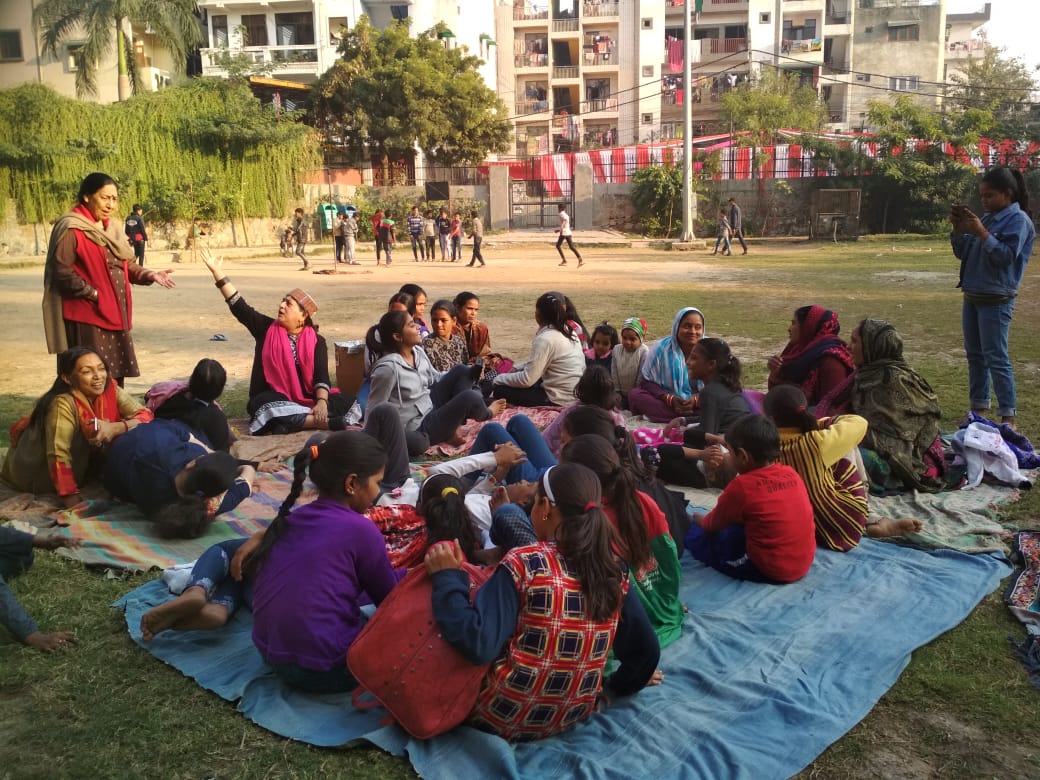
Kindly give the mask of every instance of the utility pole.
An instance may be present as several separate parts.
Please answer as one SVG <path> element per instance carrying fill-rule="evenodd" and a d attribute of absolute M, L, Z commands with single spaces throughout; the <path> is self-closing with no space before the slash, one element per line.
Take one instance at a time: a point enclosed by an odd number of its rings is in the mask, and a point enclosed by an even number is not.
<path fill-rule="evenodd" d="M 695 238 L 693 227 L 695 203 L 693 193 L 692 134 L 692 59 L 693 55 L 692 6 L 695 0 L 686 0 L 684 7 L 684 55 L 683 78 L 683 110 L 684 122 L 683 145 L 682 196 L 682 231 L 680 239 L 683 243 L 691 241 Z"/>

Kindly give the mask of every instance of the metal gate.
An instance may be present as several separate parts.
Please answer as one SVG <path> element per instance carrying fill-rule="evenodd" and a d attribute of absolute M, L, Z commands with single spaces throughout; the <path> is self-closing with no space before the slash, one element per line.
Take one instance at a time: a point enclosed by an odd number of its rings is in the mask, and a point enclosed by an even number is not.
<path fill-rule="evenodd" d="M 573 179 L 532 179 L 528 180 L 510 179 L 510 229 L 558 227 L 559 221 L 559 205 L 563 204 L 571 218 L 573 228 L 574 212 L 574 194 Z"/>

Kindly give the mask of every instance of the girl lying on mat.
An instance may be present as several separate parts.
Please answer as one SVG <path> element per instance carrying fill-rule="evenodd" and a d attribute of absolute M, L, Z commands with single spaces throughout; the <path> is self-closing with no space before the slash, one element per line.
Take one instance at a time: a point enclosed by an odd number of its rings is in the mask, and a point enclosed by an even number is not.
<path fill-rule="evenodd" d="M 685 546 L 696 559 L 729 576 L 739 579 L 760 582 L 787 583 L 799 580 L 808 572 L 814 558 L 816 548 L 812 506 L 802 478 L 790 467 L 778 462 L 781 441 L 776 427 L 765 417 L 749 415 L 736 423 L 726 436 L 738 474 L 726 487 L 713 510 L 705 515 L 697 513 L 685 539 Z"/>
<path fill-rule="evenodd" d="M 445 638 L 473 663 L 492 663 L 468 723 L 512 740 L 539 739 L 562 731 L 591 715 L 598 703 L 616 695 L 629 695 L 663 678 L 656 668 L 660 653 L 657 638 L 636 593 L 630 587 L 627 569 L 613 555 L 610 523 L 602 508 L 599 478 L 583 465 L 565 464 L 549 469 L 539 481 L 532 517 L 537 540 L 532 544 L 510 550 L 487 583 L 478 590 L 473 605 L 469 599 L 469 575 L 459 569 L 465 556 L 456 541 L 432 545 L 426 556 L 426 567 L 433 580 L 433 611 Z M 604 671 L 610 650 L 621 665 L 604 680 Z"/>

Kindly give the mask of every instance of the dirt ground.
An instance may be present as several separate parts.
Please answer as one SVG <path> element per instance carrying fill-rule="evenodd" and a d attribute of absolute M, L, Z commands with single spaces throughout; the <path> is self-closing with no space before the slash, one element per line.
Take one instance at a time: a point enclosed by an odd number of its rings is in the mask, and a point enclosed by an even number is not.
<path fill-rule="evenodd" d="M 385 311 L 387 298 L 406 282 L 416 282 L 429 292 L 429 306 L 440 297 L 452 298 L 460 290 L 472 290 L 482 298 L 480 318 L 490 325 L 493 349 L 516 359 L 525 359 L 534 332 L 533 305 L 537 295 L 554 288 L 576 298 L 588 325 L 599 321 L 583 312 L 595 312 L 595 290 L 644 290 L 683 283 L 709 268 L 704 252 L 686 253 L 621 248 L 583 250 L 587 265 L 578 271 L 573 261 L 560 269 L 550 233 L 544 245 L 491 246 L 485 250 L 486 268 L 469 268 L 461 263 L 415 263 L 400 248 L 391 268 L 376 267 L 372 251 L 359 255 L 362 265 L 330 275 L 301 272 L 297 262 L 278 257 L 276 247 L 260 248 L 254 254 L 232 249 L 225 257 L 225 270 L 251 305 L 272 316 L 282 295 L 298 285 L 311 294 L 320 307 L 315 319 L 330 345 L 330 374 L 336 374 L 331 343 L 363 338 L 365 331 Z M 231 382 L 248 380 L 253 352 L 253 339 L 232 317 L 202 263 L 174 263 L 176 289 L 167 290 L 154 286 L 133 288 L 133 334 L 142 377 L 127 380 L 127 390 L 140 395 L 156 381 L 187 376 L 198 359 L 211 356 L 225 364 Z M 36 397 L 46 389 L 54 377 L 54 357 L 47 354 L 42 328 L 42 257 L 39 265 L 2 270 L 0 289 L 0 350 L 7 358 L 7 369 L 0 379 L 0 392 Z M 312 250 L 312 270 L 333 268 L 329 246 L 316 245 Z M 653 323 L 655 336 L 664 335 L 669 323 Z M 169 253 L 156 253 L 147 263 L 159 267 L 158 257 L 169 258 Z M 227 342 L 209 341 L 218 332 L 229 337 Z M 726 281 L 718 277 L 720 269 L 712 268 L 716 283 Z M 610 312 L 612 321 L 628 314 Z"/>

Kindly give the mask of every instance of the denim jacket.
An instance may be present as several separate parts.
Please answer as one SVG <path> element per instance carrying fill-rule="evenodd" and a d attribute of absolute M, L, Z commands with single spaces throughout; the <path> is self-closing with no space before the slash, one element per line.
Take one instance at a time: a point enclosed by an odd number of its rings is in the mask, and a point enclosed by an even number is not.
<path fill-rule="evenodd" d="M 966 293 L 1015 296 L 1032 250 L 1036 234 L 1031 218 L 1015 202 L 1000 211 L 985 215 L 982 221 L 990 235 L 984 241 L 973 234 L 961 234 L 951 233 L 951 243 L 954 255 L 961 261 L 960 285 Z"/>

